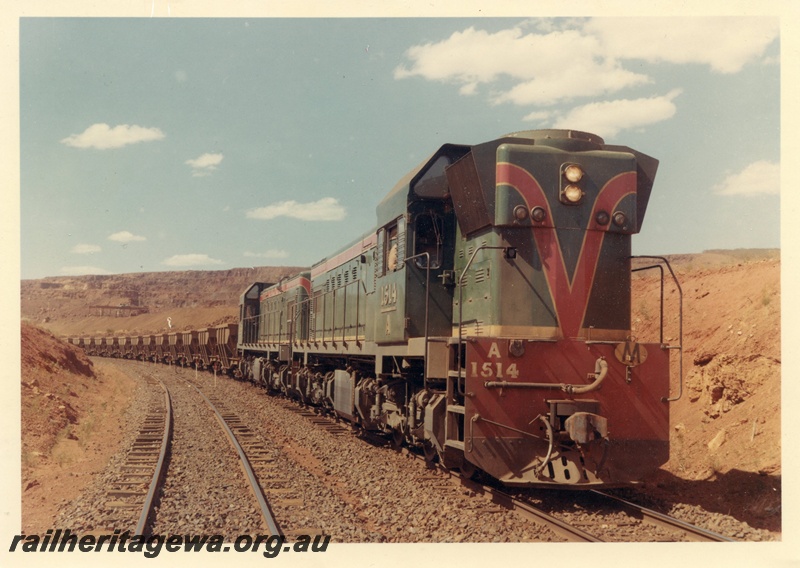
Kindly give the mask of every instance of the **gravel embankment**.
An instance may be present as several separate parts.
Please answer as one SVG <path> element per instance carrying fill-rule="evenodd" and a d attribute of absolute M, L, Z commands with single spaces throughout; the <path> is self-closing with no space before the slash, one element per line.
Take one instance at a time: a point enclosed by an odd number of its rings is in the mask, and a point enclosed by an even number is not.
<path fill-rule="evenodd" d="M 137 510 L 120 511 L 113 513 L 103 505 L 109 501 L 106 492 L 112 482 L 119 478 L 120 467 L 125 463 L 125 459 L 133 444 L 152 404 L 163 399 L 163 391 L 159 386 L 148 385 L 141 377 L 141 372 L 131 365 L 118 365 L 120 370 L 139 382 L 130 405 L 121 419 L 120 436 L 124 439 L 120 445 L 122 449 L 110 459 L 105 469 L 95 477 L 79 498 L 73 501 L 61 501 L 59 508 L 59 512 L 54 522 L 54 528 L 68 528 L 74 532 L 84 533 L 89 532 L 113 532 L 116 528 L 122 531 L 134 529 L 141 511 Z"/>

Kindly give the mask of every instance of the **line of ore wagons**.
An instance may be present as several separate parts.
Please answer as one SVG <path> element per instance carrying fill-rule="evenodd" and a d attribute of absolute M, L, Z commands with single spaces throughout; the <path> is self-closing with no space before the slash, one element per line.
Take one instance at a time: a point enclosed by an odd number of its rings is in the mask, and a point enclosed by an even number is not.
<path fill-rule="evenodd" d="M 145 361 L 171 362 L 182 366 L 195 365 L 201 369 L 214 369 L 218 371 L 230 371 L 236 364 L 238 323 L 229 323 L 224 325 L 189 331 L 178 331 L 139 336 L 77 337 L 70 338 L 71 343 L 85 350 L 88 355 L 134 359 Z"/>

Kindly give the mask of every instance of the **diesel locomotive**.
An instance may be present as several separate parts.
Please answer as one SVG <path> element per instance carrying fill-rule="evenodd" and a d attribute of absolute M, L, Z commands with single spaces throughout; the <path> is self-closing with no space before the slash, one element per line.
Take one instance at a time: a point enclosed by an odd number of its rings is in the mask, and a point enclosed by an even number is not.
<path fill-rule="evenodd" d="M 670 353 L 680 356 L 682 339 L 671 345 L 662 337 L 650 343 L 638 342 L 631 332 L 631 272 L 651 267 L 632 264 L 631 239 L 641 228 L 659 162 L 631 148 L 607 144 L 597 135 L 571 130 L 537 130 L 514 133 L 477 145 L 445 144 L 400 180 L 377 207 L 376 228 L 301 273 L 277 283 L 252 283 L 239 298 L 239 325 L 220 328 L 223 338 L 210 347 L 186 347 L 193 337 L 182 338 L 182 348 L 171 355 L 168 338 L 162 339 L 164 358 L 230 369 L 233 374 L 321 409 L 368 431 L 383 433 L 395 443 L 420 448 L 426 458 L 470 476 L 480 470 L 509 486 L 568 486 L 575 488 L 627 484 L 641 479 L 669 459 Z"/>
<path fill-rule="evenodd" d="M 238 340 L 241 373 L 247 378 L 333 413 L 367 430 L 384 432 L 396 442 L 422 448 L 427 458 L 470 475 L 479 469 L 510 486 L 554 485 L 589 486 L 632 483 L 669 459 L 670 352 L 681 345 L 636 342 L 631 334 L 631 236 L 640 230 L 659 162 L 631 148 L 608 145 L 598 136 L 578 131 L 542 130 L 515 133 L 478 145 L 445 144 L 401 180 L 377 206 L 377 227 L 300 275 L 276 284 L 255 283 L 241 295 Z"/>

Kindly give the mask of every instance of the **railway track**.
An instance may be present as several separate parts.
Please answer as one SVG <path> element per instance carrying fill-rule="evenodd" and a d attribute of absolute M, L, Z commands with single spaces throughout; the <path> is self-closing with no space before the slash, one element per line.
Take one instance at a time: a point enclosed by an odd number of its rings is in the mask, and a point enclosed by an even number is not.
<path fill-rule="evenodd" d="M 565 540 L 572 542 L 601 542 L 602 540 L 587 532 L 541 510 L 526 502 L 500 490 L 461 477 L 459 472 L 441 469 L 451 481 L 456 481 L 476 494 L 489 497 L 494 504 L 515 512 L 532 521 L 548 529 Z M 351 434 L 353 429 L 344 427 L 337 421 L 309 410 L 300 405 L 295 401 L 284 398 L 278 398 L 279 405 L 305 418 L 313 424 L 335 435 Z M 403 447 L 402 452 L 411 457 L 425 461 L 424 457 Z M 368 441 L 375 445 L 380 445 L 381 441 L 376 437 L 370 437 Z M 431 477 L 430 481 L 442 482 L 440 477 Z M 385 440 L 385 444 L 392 445 L 391 440 Z M 438 489 L 447 489 L 446 484 Z"/>
<path fill-rule="evenodd" d="M 685 540 L 701 542 L 736 542 L 736 540 L 706 529 L 696 526 L 675 518 L 601 491 L 593 490 L 592 493 L 617 504 L 629 512 L 636 518 L 640 518 L 645 522 L 682 533 Z"/>
<path fill-rule="evenodd" d="M 271 536 L 284 536 L 280 529 L 257 476 L 253 469 L 253 464 L 267 465 L 272 462 L 266 447 L 244 423 L 239 416 L 226 409 L 223 401 L 212 395 L 207 395 L 195 385 L 187 381 L 190 386 L 195 389 L 206 402 L 214 413 L 240 459 L 242 466 L 260 510 L 265 525 Z"/>
<path fill-rule="evenodd" d="M 106 494 L 105 507 L 109 513 L 111 526 L 121 527 L 130 522 L 132 512 L 140 511 L 134 534 L 147 534 L 161 480 L 163 479 L 166 460 L 172 437 L 172 405 L 170 393 L 162 381 L 146 375 L 146 383 L 151 386 L 160 386 L 164 393 L 163 399 L 158 398 L 150 404 L 146 417 L 115 479 L 112 480 Z"/>
<path fill-rule="evenodd" d="M 586 529 L 534 505 L 526 495 L 529 491 L 524 491 L 519 495 L 515 495 L 499 488 L 466 479 L 457 472 L 450 471 L 451 478 L 473 490 L 477 494 L 485 495 L 493 502 L 517 513 L 529 520 L 547 527 L 570 542 L 607 542 L 619 540 L 600 533 L 595 534 L 591 525 Z M 633 520 L 621 523 L 630 526 L 645 523 L 664 530 L 669 536 L 656 537 L 658 541 L 732 542 L 736 540 L 631 502 L 601 491 L 591 490 L 591 494 L 599 497 L 606 502 L 602 506 L 595 503 L 595 509 L 607 508 L 620 509 Z M 605 524 L 599 521 L 592 524 L 601 526 Z M 604 513 L 599 513 L 601 520 L 605 518 Z M 587 525 L 586 521 L 582 521 L 581 525 Z M 415 456 L 423 460 L 423 456 Z"/>
<path fill-rule="evenodd" d="M 348 425 L 344 425 L 339 421 L 318 413 L 312 408 L 305 407 L 293 400 L 285 398 L 278 398 L 277 400 L 281 406 L 306 418 L 309 422 L 335 436 L 342 436 L 354 434 L 354 430 Z"/>
<path fill-rule="evenodd" d="M 292 519 L 294 512 L 305 504 L 302 492 L 293 485 L 292 480 L 279 466 L 274 458 L 273 449 L 267 446 L 261 436 L 248 426 L 245 420 L 238 414 L 232 411 L 223 399 L 213 393 L 208 393 L 191 382 L 187 381 L 202 397 L 213 411 L 240 459 L 251 489 L 258 503 L 264 523 L 271 535 L 293 538 L 299 535 L 320 536 L 326 532 L 322 529 L 299 524 Z M 273 509 L 281 510 L 283 521 L 279 524 Z M 328 423 L 332 433 L 337 432 L 336 425 Z M 307 418 L 314 419 L 316 415 L 306 411 Z"/>
<path fill-rule="evenodd" d="M 524 518 L 548 529 L 568 542 L 603 542 L 614 540 L 591 532 L 591 527 L 585 529 L 546 511 L 535 505 L 523 495 L 518 496 L 496 487 L 463 478 L 458 471 L 442 470 L 452 481 L 489 500 L 494 504 L 516 513 Z M 600 491 L 590 492 L 603 499 L 607 506 L 622 510 L 634 519 L 630 524 L 635 524 L 641 521 L 662 529 L 672 536 L 658 540 L 713 542 L 734 542 L 736 540 L 678 519 Z M 309 410 L 293 401 L 285 399 L 278 399 L 282 406 L 304 417 L 315 425 L 340 436 L 351 431 L 345 428 L 336 421 Z M 425 462 L 424 456 L 403 447 L 404 454 Z M 391 440 L 385 443 L 391 446 Z"/>

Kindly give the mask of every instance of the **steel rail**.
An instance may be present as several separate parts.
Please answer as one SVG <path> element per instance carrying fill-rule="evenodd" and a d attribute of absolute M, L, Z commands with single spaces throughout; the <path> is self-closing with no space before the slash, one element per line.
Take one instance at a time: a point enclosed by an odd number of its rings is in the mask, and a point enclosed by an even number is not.
<path fill-rule="evenodd" d="M 483 484 L 463 477 L 458 471 L 446 469 L 440 469 L 453 480 L 468 488 L 477 494 L 486 494 L 491 498 L 491 502 L 523 516 L 534 522 L 551 530 L 571 542 L 605 542 L 598 537 L 551 515 L 529 503 L 514 496 L 500 489 Z M 405 452 L 416 459 L 425 460 L 423 456 L 404 447 Z"/>
<path fill-rule="evenodd" d="M 486 493 L 491 496 L 492 502 L 523 515 L 537 524 L 543 525 L 570 542 L 604 542 L 602 539 L 543 511 L 535 506 L 499 489 L 488 486 L 463 478 L 456 472 L 451 472 L 451 476 L 460 478 L 461 483 L 469 487 L 476 486 L 474 490 Z"/>
<path fill-rule="evenodd" d="M 604 540 L 551 515 L 529 503 L 510 494 L 500 489 L 482 484 L 465 478 L 458 472 L 453 470 L 444 470 L 452 479 L 456 480 L 476 493 L 488 494 L 491 498 L 492 502 L 511 510 L 518 512 L 535 522 L 547 527 L 571 542 L 605 542 Z M 588 490 L 593 493 L 616 502 L 637 514 L 642 516 L 643 520 L 654 525 L 682 532 L 689 540 L 699 542 L 737 542 L 736 540 L 636 504 L 598 490 Z M 414 458 L 424 460 L 424 457 L 410 450 L 405 450 Z"/>
<path fill-rule="evenodd" d="M 613 501 L 632 511 L 637 514 L 641 514 L 643 519 L 652 524 L 683 532 L 686 537 L 693 541 L 706 542 L 738 542 L 734 539 L 691 524 L 681 520 L 639 505 L 616 496 L 597 490 L 591 490 L 593 493 Z"/>
<path fill-rule="evenodd" d="M 156 493 L 159 487 L 163 474 L 163 468 L 166 456 L 167 450 L 170 445 L 172 434 L 172 409 L 170 393 L 167 387 L 160 380 L 156 379 L 159 383 L 164 391 L 165 413 L 165 425 L 159 455 L 153 475 L 150 482 L 148 492 L 146 495 L 141 514 L 136 527 L 134 534 L 143 535 L 151 515 Z"/>
<path fill-rule="evenodd" d="M 223 429 L 226 433 L 231 443 L 238 454 L 255 497 L 259 504 L 262 516 L 270 532 L 271 536 L 284 536 L 282 532 L 278 526 L 273 513 L 265 496 L 262 488 L 242 447 L 226 421 L 212 401 L 196 386 L 188 382 L 203 398 L 214 412 Z"/>

